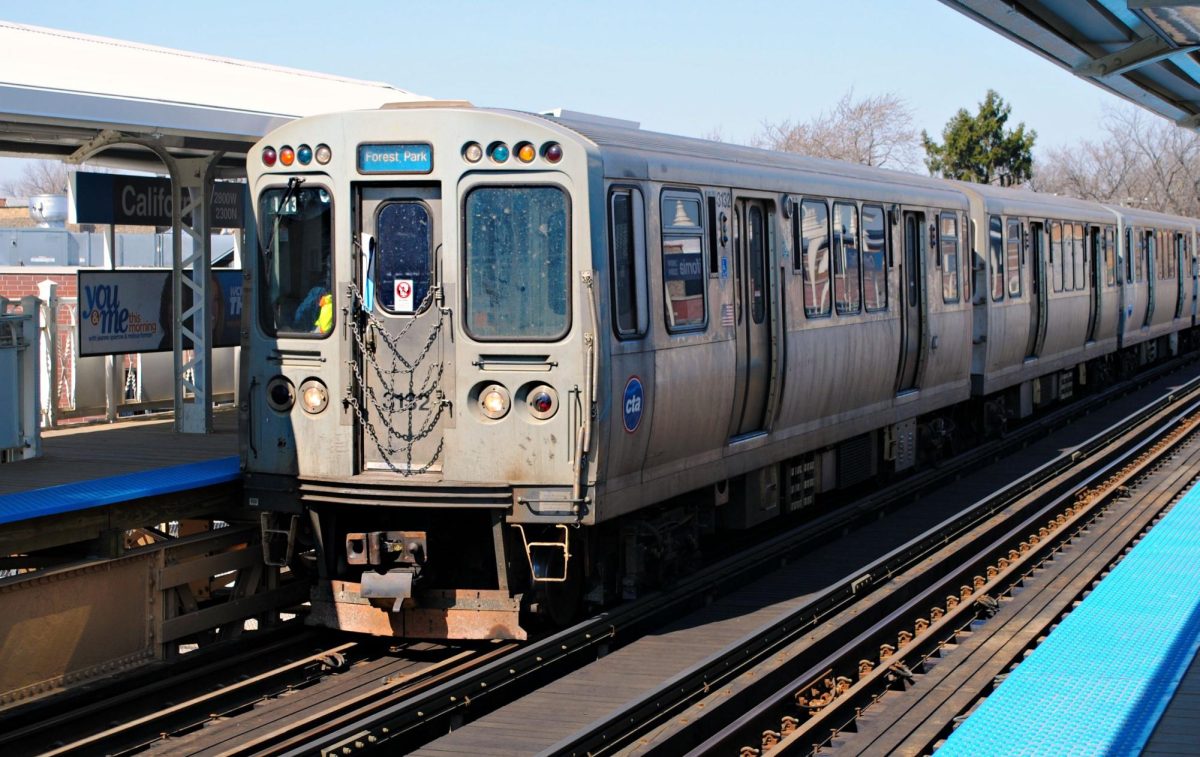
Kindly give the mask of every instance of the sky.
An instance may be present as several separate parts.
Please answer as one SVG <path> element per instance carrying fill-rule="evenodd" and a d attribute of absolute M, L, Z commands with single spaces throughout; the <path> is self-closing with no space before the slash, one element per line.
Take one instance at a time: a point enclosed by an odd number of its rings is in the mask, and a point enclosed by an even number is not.
<path fill-rule="evenodd" d="M 988 89 L 995 89 L 1012 107 L 1010 125 L 1023 122 L 1038 133 L 1035 153 L 1097 137 L 1104 109 L 1124 102 L 933 0 L 741 0 L 737 2 L 628 0 L 585 1 L 386 0 L 290 0 L 280 2 L 217 0 L 195 3 L 58 0 L 46 3 L 7 3 L 0 13 L 4 20 L 388 83 L 413 92 L 442 99 L 467 99 L 477 105 L 540 111 L 558 107 L 638 121 L 647 129 L 701 137 L 718 131 L 726 141 L 749 143 L 765 122 L 806 121 L 829 109 L 850 88 L 856 97 L 895 93 L 913 108 L 915 126 L 940 140 L 943 127 L 960 107 L 974 112 Z M 16 176 L 23 163 L 0 159 L 0 184 Z"/>

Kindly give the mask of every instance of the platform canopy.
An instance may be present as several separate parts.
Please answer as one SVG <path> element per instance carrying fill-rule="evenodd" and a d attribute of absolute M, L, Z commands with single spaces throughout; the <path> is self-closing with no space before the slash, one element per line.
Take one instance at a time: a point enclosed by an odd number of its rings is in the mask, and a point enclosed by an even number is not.
<path fill-rule="evenodd" d="M 223 151 L 221 164 L 240 171 L 247 148 L 269 130 L 297 117 L 341 110 L 377 108 L 385 103 L 428 99 L 384 83 L 358 80 L 63 31 L 0 21 L 0 156 L 70 158 L 106 131 L 152 138 L 178 158 L 203 157 Z M 161 171 L 161 161 L 143 150 L 115 145 L 103 151 L 103 161 Z"/>
<path fill-rule="evenodd" d="M 949 6 L 1095 84 L 1188 128 L 1200 127 L 1200 3 L 1157 0 L 941 0 Z"/>

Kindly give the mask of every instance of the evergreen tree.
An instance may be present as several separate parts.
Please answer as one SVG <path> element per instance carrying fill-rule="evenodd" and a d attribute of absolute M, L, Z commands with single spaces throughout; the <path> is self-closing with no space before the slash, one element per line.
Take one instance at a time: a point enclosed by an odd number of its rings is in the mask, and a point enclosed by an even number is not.
<path fill-rule="evenodd" d="M 1004 130 L 1012 107 L 993 90 L 988 90 L 985 100 L 980 104 L 978 114 L 973 116 L 961 108 L 948 123 L 942 133 L 943 144 L 935 143 L 923 130 L 922 139 L 927 156 L 925 163 L 932 175 L 987 184 L 997 183 L 1003 186 L 1019 185 L 1032 177 L 1032 148 L 1037 135 L 1035 131 L 1025 129 L 1024 123 L 1018 124 L 1016 130 Z"/>

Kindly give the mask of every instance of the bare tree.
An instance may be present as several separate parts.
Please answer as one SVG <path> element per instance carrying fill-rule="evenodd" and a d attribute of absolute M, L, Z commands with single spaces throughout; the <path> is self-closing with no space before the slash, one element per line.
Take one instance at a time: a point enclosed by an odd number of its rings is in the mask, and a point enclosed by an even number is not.
<path fill-rule="evenodd" d="M 1200 214 L 1200 134 L 1176 126 L 1133 107 L 1107 110 L 1104 120 L 1104 136 L 1098 140 L 1085 142 L 1075 147 L 1052 149 L 1038 163 L 1031 186 L 1035 189 L 1104 202 L 1124 204 L 1193 217 Z"/>
<path fill-rule="evenodd" d="M 0 194 L 11 197 L 26 197 L 43 194 L 62 194 L 67 192 L 69 171 L 66 164 L 59 161 L 41 160 L 25 164 L 20 177 L 0 185 Z"/>
<path fill-rule="evenodd" d="M 829 110 L 806 122 L 783 121 L 776 123 L 763 122 L 761 133 L 752 141 L 755 146 L 882 167 L 913 171 L 919 164 L 920 134 L 913 126 L 913 112 L 904 98 L 891 93 L 855 99 L 852 88 Z"/>

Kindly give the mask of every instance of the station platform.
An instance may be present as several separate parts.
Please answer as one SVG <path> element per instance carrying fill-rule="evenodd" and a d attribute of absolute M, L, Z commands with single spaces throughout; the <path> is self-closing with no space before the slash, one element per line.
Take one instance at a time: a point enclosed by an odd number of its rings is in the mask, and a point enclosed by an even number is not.
<path fill-rule="evenodd" d="M 214 413 L 214 433 L 206 435 L 177 434 L 171 419 L 135 420 L 46 431 L 42 435 L 42 457 L 0 465 L 0 552 L 44 548 L 101 527 L 116 528 L 145 517 L 145 513 L 171 500 L 164 513 L 179 515 L 218 504 L 226 504 L 240 477 L 236 429 L 237 413 L 232 409 Z M 127 517 L 113 517 L 115 507 L 130 509 Z"/>
<path fill-rule="evenodd" d="M 961 755 L 1079 755 L 1200 754 L 1200 670 L 1195 658 L 1200 642 L 1200 528 L 1200 485 L 1195 485 L 1034 651 L 1023 661 L 951 735 L 936 754 L 942 757 Z"/>

